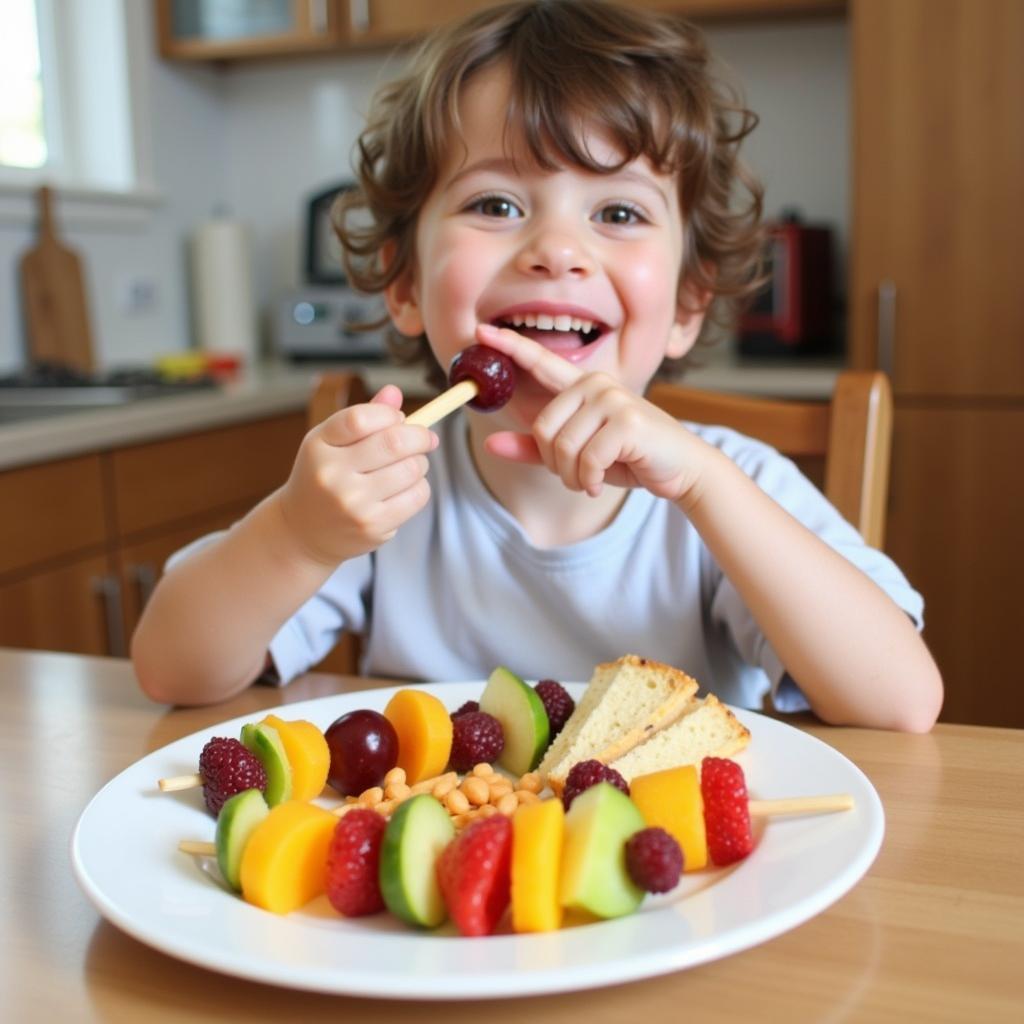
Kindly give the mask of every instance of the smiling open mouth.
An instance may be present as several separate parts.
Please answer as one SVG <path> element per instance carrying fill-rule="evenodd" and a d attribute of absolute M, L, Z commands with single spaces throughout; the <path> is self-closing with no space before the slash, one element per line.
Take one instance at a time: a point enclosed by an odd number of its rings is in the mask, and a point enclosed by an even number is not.
<path fill-rule="evenodd" d="M 574 317 L 566 314 L 553 315 L 541 313 L 526 313 L 500 319 L 495 321 L 496 326 L 510 328 L 533 339 L 539 343 L 551 347 L 584 346 L 594 343 L 607 329 L 606 325 L 586 319 Z"/>

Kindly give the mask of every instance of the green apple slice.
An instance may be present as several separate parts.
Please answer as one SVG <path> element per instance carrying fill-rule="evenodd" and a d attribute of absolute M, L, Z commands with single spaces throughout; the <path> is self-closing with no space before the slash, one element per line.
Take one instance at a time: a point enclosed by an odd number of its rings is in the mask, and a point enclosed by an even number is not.
<path fill-rule="evenodd" d="M 497 667 L 491 674 L 479 702 L 480 710 L 491 715 L 501 723 L 504 735 L 504 748 L 498 760 L 499 764 L 512 774 L 519 776 L 534 769 L 539 763 L 549 743 L 550 727 L 547 713 L 539 696 L 525 681 L 505 667 Z"/>
<path fill-rule="evenodd" d="M 241 891 L 240 868 L 245 847 L 253 830 L 270 812 L 261 790 L 249 789 L 236 794 L 224 802 L 217 820 L 215 842 L 218 866 L 226 882 L 236 891 Z"/>
<path fill-rule="evenodd" d="M 641 903 L 644 893 L 630 878 L 625 859 L 625 844 L 632 835 L 645 827 L 644 818 L 632 800 L 613 785 L 603 781 L 587 789 L 573 800 L 565 818 L 564 842 L 559 887 L 559 898 L 562 906 L 582 909 L 602 918 L 618 917 L 633 912 Z"/>
<path fill-rule="evenodd" d="M 445 920 L 447 913 L 436 875 L 436 863 L 442 851 L 454 837 L 455 831 L 449 814 L 436 798 L 428 794 L 420 794 L 404 801 L 396 808 L 385 829 L 381 847 L 379 870 L 381 894 L 388 909 L 399 918 L 415 926 L 426 928 L 436 927 Z"/>
<path fill-rule="evenodd" d="M 271 726 L 261 723 L 249 723 L 242 726 L 240 739 L 243 745 L 253 753 L 263 765 L 267 778 L 267 784 L 264 793 L 267 804 L 272 807 L 291 798 L 292 790 L 292 771 L 282 742 L 276 730 Z"/>

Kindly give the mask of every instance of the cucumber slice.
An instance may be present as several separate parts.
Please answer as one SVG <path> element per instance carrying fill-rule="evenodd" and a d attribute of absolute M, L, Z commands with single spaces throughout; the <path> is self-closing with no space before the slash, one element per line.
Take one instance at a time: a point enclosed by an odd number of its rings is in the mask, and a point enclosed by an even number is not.
<path fill-rule="evenodd" d="M 272 807 L 291 798 L 292 792 L 292 771 L 282 742 L 277 732 L 273 727 L 260 723 L 249 723 L 242 726 L 240 738 L 242 744 L 258 758 L 263 765 L 267 778 L 267 785 L 264 793 L 267 804 Z"/>
<path fill-rule="evenodd" d="M 218 866 L 226 882 L 236 891 L 241 891 L 240 870 L 243 853 L 252 831 L 269 815 L 269 808 L 260 790 L 250 789 L 236 794 L 225 801 L 217 820 L 215 839 Z"/>
<path fill-rule="evenodd" d="M 491 674 L 479 702 L 480 710 L 493 716 L 501 723 L 504 734 L 504 749 L 497 762 L 510 773 L 519 776 L 534 769 L 539 763 L 549 743 L 550 725 L 543 703 L 532 687 L 507 668 L 497 667 Z"/>
<path fill-rule="evenodd" d="M 448 813 L 436 798 L 428 794 L 421 794 L 401 802 L 388 823 L 382 841 L 379 871 L 381 892 L 386 906 L 395 915 L 410 924 L 425 928 L 435 928 L 445 920 L 446 910 L 436 876 L 436 863 L 441 852 L 454 837 L 455 830 Z"/>

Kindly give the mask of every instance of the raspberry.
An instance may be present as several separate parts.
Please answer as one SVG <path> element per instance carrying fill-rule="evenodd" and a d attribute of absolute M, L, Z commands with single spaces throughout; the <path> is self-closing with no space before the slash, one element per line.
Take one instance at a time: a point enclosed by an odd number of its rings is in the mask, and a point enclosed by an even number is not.
<path fill-rule="evenodd" d="M 327 855 L 326 894 L 332 906 L 340 913 L 348 917 L 362 916 L 378 912 L 384 908 L 379 881 L 379 864 L 382 841 L 387 822 L 382 815 L 368 808 L 357 808 L 346 813 L 335 827 Z"/>
<path fill-rule="evenodd" d="M 675 838 L 662 828 L 652 827 L 639 830 L 626 842 L 625 849 L 626 866 L 632 881 L 642 890 L 653 893 L 666 893 L 677 885 L 683 869 L 683 855 L 679 844 Z"/>
<path fill-rule="evenodd" d="M 450 717 L 454 720 L 456 718 L 464 714 L 479 711 L 479 703 L 476 701 L 467 701 L 454 712 L 452 712 Z"/>
<path fill-rule="evenodd" d="M 575 797 L 598 782 L 609 782 L 628 796 L 629 787 L 622 775 L 616 770 L 603 764 L 595 759 L 591 759 L 576 763 L 568 773 L 562 796 L 564 808 L 568 811 Z"/>
<path fill-rule="evenodd" d="M 552 741 L 562 729 L 575 709 L 575 702 L 561 684 L 554 680 L 547 679 L 539 681 L 534 688 L 543 703 L 548 716 L 550 731 L 550 738 Z"/>
<path fill-rule="evenodd" d="M 701 770 L 701 786 L 709 855 L 715 865 L 724 866 L 742 859 L 750 853 L 753 847 L 747 792 L 742 767 L 735 762 L 726 758 L 704 757 Z"/>
<path fill-rule="evenodd" d="M 238 740 L 233 738 L 214 737 L 204 747 L 199 758 L 199 772 L 203 778 L 203 789 L 206 805 L 212 814 L 218 815 L 225 801 L 239 792 L 254 788 L 263 791 L 267 784 L 266 772 L 260 760 Z"/>
<path fill-rule="evenodd" d="M 504 733 L 500 722 L 488 713 L 477 711 L 468 711 L 453 718 L 453 732 L 450 756 L 450 767 L 460 773 L 469 772 L 475 764 L 482 762 L 492 763 L 504 750 Z"/>

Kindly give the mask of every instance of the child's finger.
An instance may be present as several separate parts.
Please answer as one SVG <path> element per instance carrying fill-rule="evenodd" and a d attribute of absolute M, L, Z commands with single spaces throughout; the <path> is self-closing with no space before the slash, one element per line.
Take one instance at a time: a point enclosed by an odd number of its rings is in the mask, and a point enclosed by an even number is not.
<path fill-rule="evenodd" d="M 393 384 L 386 384 L 371 398 L 370 402 L 372 403 L 385 405 L 395 409 L 400 409 L 403 401 L 403 396 L 400 388 Z"/>
<path fill-rule="evenodd" d="M 347 446 L 377 432 L 402 422 L 403 417 L 399 409 L 386 401 L 374 401 L 344 408 L 328 417 L 320 426 L 320 436 L 325 443 L 336 447 Z"/>
<path fill-rule="evenodd" d="M 584 375 L 578 367 L 545 348 L 538 343 L 508 328 L 499 328 L 489 324 L 477 324 L 476 336 L 480 341 L 511 357 L 518 366 L 532 375 L 542 386 L 556 393 L 568 388 Z"/>
<path fill-rule="evenodd" d="M 488 436 L 485 440 L 485 449 L 492 454 L 513 461 L 534 464 L 541 464 L 543 460 L 535 440 L 531 436 L 511 431 L 498 431 Z"/>

